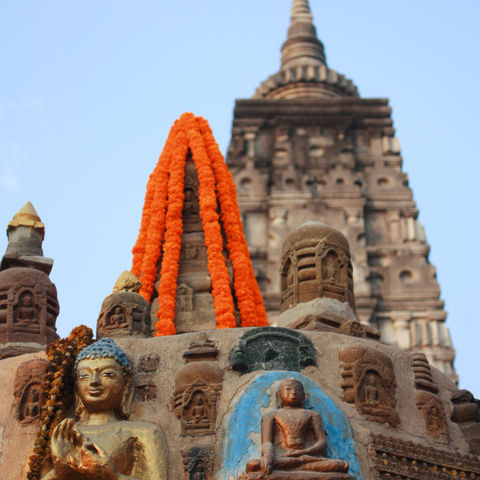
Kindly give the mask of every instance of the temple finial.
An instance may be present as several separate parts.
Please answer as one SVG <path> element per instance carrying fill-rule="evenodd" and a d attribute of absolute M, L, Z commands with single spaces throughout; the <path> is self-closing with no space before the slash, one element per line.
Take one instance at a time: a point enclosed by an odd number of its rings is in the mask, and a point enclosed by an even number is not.
<path fill-rule="evenodd" d="M 15 215 L 8 225 L 7 229 L 8 243 L 7 249 L 2 259 L 0 266 L 0 270 L 18 266 L 34 268 L 49 274 L 53 264 L 53 260 L 43 256 L 42 244 L 45 232 L 45 227 L 37 213 L 31 202 L 27 202 Z"/>
<path fill-rule="evenodd" d="M 317 37 L 316 30 L 313 24 L 313 19 L 308 0 L 293 0 L 291 11 L 291 20 L 286 41 L 282 47 L 282 70 L 299 65 L 325 65 L 326 61 L 323 45 Z"/>

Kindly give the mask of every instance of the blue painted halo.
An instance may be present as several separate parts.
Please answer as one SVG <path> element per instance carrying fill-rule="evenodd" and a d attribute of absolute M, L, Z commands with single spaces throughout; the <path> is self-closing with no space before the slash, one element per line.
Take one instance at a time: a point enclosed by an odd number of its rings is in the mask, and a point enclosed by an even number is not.
<path fill-rule="evenodd" d="M 272 371 L 261 375 L 254 379 L 234 402 L 232 412 L 225 423 L 223 443 L 223 465 L 219 476 L 220 480 L 236 479 L 245 469 L 247 461 L 260 456 L 261 419 L 264 413 L 276 408 L 276 393 L 282 381 L 286 379 L 294 379 L 303 382 L 306 395 L 305 408 L 314 410 L 322 415 L 323 425 L 327 440 L 327 454 L 329 458 L 341 459 L 349 462 L 349 473 L 358 479 L 362 478 L 360 466 L 356 457 L 352 431 L 347 417 L 329 397 L 309 378 L 297 372 Z"/>

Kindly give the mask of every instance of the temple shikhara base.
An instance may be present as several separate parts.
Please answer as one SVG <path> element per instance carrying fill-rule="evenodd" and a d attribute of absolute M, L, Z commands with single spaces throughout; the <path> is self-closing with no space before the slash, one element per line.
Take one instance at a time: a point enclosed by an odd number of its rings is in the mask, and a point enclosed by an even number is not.
<path fill-rule="evenodd" d="M 60 300 L 49 276 L 54 260 L 43 256 L 44 223 L 28 201 L 7 226 L 8 246 L 0 265 L 0 480 L 419 480 L 480 479 L 480 403 L 469 391 L 458 389 L 452 363 L 454 358 L 433 266 L 428 263 L 428 250 L 401 160 L 386 99 L 362 99 L 353 83 L 327 66 L 323 44 L 318 40 L 307 0 L 293 0 L 288 37 L 282 48 L 282 68 L 260 86 L 252 99 L 237 101 L 231 143 L 225 163 L 206 120 L 186 112 L 175 122 L 147 186 L 138 238 L 133 248 L 132 264 L 112 273 L 112 293 L 99 302 L 96 332 L 81 324 L 62 340 L 55 332 Z"/>

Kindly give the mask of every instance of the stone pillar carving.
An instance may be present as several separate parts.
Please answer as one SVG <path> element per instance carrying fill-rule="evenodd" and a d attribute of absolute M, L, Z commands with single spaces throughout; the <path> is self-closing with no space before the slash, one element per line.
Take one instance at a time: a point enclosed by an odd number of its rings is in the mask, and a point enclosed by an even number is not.
<path fill-rule="evenodd" d="M 48 276 L 53 264 L 53 259 L 43 257 L 42 244 L 44 233 L 44 226 L 31 204 L 28 202 L 14 217 L 7 229 L 9 241 L 7 250 L 1 262 L 0 273 L 0 358 L 7 357 L 43 349 L 50 342 L 58 338 L 55 325 L 59 310 L 55 285 L 50 280 Z"/>

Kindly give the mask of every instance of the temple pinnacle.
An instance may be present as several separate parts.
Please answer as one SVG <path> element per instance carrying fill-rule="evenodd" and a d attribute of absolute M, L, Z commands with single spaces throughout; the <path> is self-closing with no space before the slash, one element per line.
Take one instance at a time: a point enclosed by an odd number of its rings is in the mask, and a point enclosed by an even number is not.
<path fill-rule="evenodd" d="M 291 11 L 291 22 L 289 27 L 287 40 L 282 47 L 282 70 L 300 65 L 325 65 L 326 61 L 323 44 L 318 39 L 315 28 L 313 24 L 313 19 L 308 0 L 293 0 Z"/>

